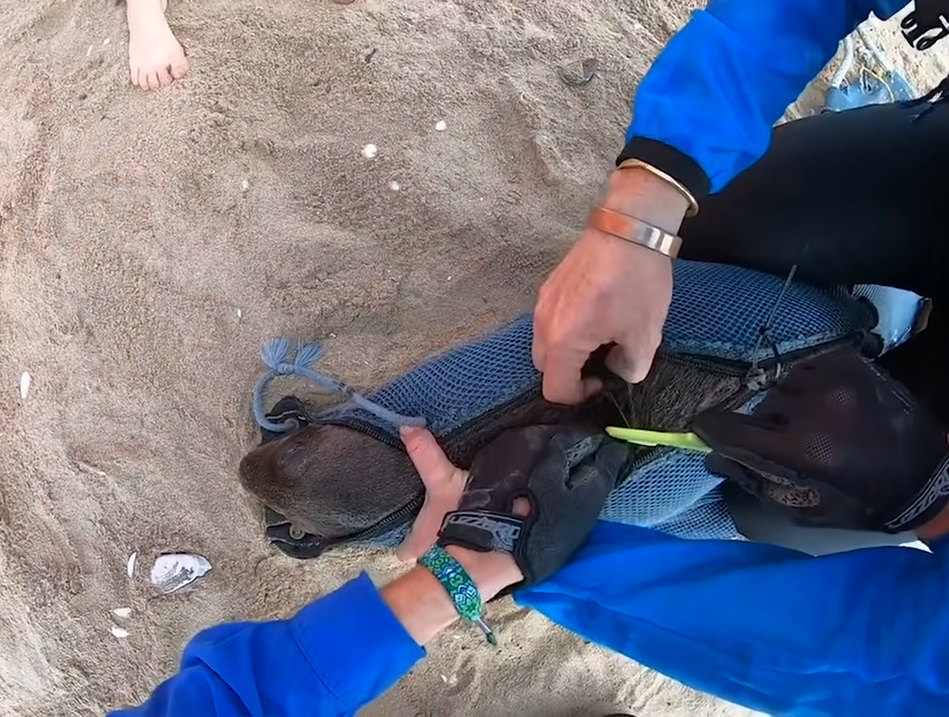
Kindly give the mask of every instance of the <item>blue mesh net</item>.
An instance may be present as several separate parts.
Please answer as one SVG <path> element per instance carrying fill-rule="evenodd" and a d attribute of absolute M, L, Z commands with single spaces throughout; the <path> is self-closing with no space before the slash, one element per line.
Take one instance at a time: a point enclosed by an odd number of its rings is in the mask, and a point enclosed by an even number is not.
<path fill-rule="evenodd" d="M 488 336 L 450 350 L 426 362 L 369 395 L 372 401 L 401 414 L 425 417 L 435 435 L 443 435 L 539 386 L 541 380 L 531 361 L 532 318 L 525 315 Z M 731 266 L 679 261 L 675 270 L 675 292 L 665 332 L 666 350 L 720 359 L 752 361 L 760 329 L 771 313 L 785 281 L 781 278 Z M 727 538 L 738 534 L 718 490 L 721 481 L 706 470 L 701 455 L 672 449 L 636 469 L 611 496 L 601 517 L 606 520 L 650 527 L 688 538 Z M 823 289 L 794 282 L 784 294 L 771 331 L 777 351 L 784 353 L 811 347 L 845 336 L 868 324 L 868 310 L 843 290 Z M 345 404 L 327 412 L 326 416 L 356 418 L 393 433 L 394 429 L 360 408 Z M 393 532 L 374 542 L 393 545 L 404 533 Z M 759 347 L 762 359 L 771 355 L 771 346 Z"/>

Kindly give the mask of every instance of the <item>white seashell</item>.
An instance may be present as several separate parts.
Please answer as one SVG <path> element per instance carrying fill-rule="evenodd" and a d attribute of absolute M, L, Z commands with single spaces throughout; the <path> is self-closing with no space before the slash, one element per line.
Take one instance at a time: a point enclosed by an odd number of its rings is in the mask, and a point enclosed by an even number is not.
<path fill-rule="evenodd" d="M 129 635 L 128 631 L 122 628 L 115 625 L 111 625 L 111 632 L 114 637 L 118 639 L 123 639 L 128 637 Z"/>
<path fill-rule="evenodd" d="M 373 144 L 366 144 L 362 151 L 362 156 L 367 159 L 371 159 L 375 158 L 378 154 L 378 147 Z"/>
<path fill-rule="evenodd" d="M 400 191 L 401 187 L 399 183 L 399 182 L 393 180 L 389 182 L 389 187 L 391 191 L 396 191 L 394 192 Z"/>
<path fill-rule="evenodd" d="M 19 390 L 20 399 L 25 401 L 29 392 L 32 380 L 31 374 L 28 372 L 23 372 L 20 377 Z"/>
<path fill-rule="evenodd" d="M 247 179 L 243 179 L 241 183 L 241 191 L 243 192 L 247 192 L 249 188 L 249 182 Z"/>
<path fill-rule="evenodd" d="M 435 130 L 441 132 L 446 130 L 447 129 L 447 125 L 445 121 L 439 120 L 435 125 Z"/>
<path fill-rule="evenodd" d="M 182 588 L 208 573 L 212 568 L 210 562 L 202 556 L 194 554 L 167 554 L 158 556 L 152 568 L 150 578 L 153 586 L 160 594 L 169 594 Z"/>
<path fill-rule="evenodd" d="M 101 477 L 106 477 L 107 475 L 105 472 L 81 461 L 77 461 L 75 465 L 79 471 L 94 475 Z"/>
<path fill-rule="evenodd" d="M 133 552 L 128 556 L 127 567 L 127 574 L 130 579 L 134 576 L 137 558 L 137 552 Z"/>
<path fill-rule="evenodd" d="M 236 311 L 237 316 L 238 320 L 241 320 L 243 315 L 243 313 L 241 309 L 239 307 Z"/>
<path fill-rule="evenodd" d="M 112 610 L 113 614 L 118 617 L 124 619 L 128 619 L 131 615 L 131 608 L 125 607 L 121 607 Z"/>

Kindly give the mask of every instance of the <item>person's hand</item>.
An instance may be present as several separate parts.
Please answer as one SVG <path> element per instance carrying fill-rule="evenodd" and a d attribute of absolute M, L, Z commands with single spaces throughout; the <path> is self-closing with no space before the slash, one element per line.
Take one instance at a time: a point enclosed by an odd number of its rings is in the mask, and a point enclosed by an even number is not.
<path fill-rule="evenodd" d="M 633 383 L 641 382 L 648 373 L 659 345 L 672 295 L 672 266 L 669 258 L 659 253 L 587 227 L 576 244 L 541 288 L 534 316 L 533 360 L 537 369 L 543 373 L 543 392 L 546 399 L 558 403 L 578 403 L 600 389 L 599 380 L 581 378 L 581 370 L 592 352 L 605 344 L 616 343 L 607 358 L 607 365 L 615 373 Z M 625 169 L 614 173 L 602 206 L 634 217 L 672 233 L 677 231 L 687 207 L 687 201 L 670 185 L 641 170 Z"/>
<path fill-rule="evenodd" d="M 453 465 L 449 460 L 431 433 L 424 428 L 404 427 L 400 433 L 405 448 L 425 487 L 425 501 L 407 536 L 396 550 L 398 557 L 405 561 L 415 561 L 436 542 L 445 515 L 458 507 L 468 476 L 468 472 Z"/>
<path fill-rule="evenodd" d="M 482 580 L 471 574 L 483 592 L 493 593 L 513 583 L 534 584 L 553 573 L 569 560 L 593 528 L 608 495 L 625 472 L 629 453 L 625 443 L 613 440 L 598 428 L 560 425 L 543 425 L 507 430 L 476 455 L 470 472 L 453 466 L 430 432 L 417 428 L 403 428 L 400 434 L 426 488 L 426 500 L 407 537 L 396 551 L 403 560 L 417 559 L 436 542 L 445 546 L 468 568 L 469 563 Z"/>
<path fill-rule="evenodd" d="M 470 473 L 453 465 L 430 432 L 421 428 L 406 427 L 399 431 L 407 451 L 426 489 L 425 500 L 407 536 L 395 551 L 403 561 L 415 561 L 435 544 L 446 515 L 458 508 Z M 466 569 L 485 599 L 489 599 L 508 586 L 521 581 L 523 576 L 512 556 L 506 553 L 496 552 L 483 553 L 452 545 L 448 550 Z M 514 507 L 519 515 L 527 515 L 530 507 L 526 501 L 522 504 Z"/>
<path fill-rule="evenodd" d="M 523 577 L 522 585 L 531 585 L 541 581 L 560 569 L 576 552 L 592 530 L 610 492 L 625 473 L 629 452 L 626 444 L 612 439 L 597 427 L 569 425 L 537 425 L 507 430 L 477 454 L 468 475 L 458 508 L 444 517 L 437 544 L 487 553 L 498 553 L 512 556 Z"/>

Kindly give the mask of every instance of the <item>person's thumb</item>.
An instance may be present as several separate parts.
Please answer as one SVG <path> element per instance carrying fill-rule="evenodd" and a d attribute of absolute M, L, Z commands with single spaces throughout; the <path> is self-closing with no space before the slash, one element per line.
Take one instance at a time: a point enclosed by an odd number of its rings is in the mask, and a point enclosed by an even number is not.
<path fill-rule="evenodd" d="M 607 355 L 606 362 L 607 368 L 615 374 L 630 383 L 639 383 L 645 379 L 651 368 L 658 346 L 651 343 L 640 340 L 631 339 L 614 346 Z"/>
<path fill-rule="evenodd" d="M 401 427 L 400 436 L 410 459 L 418 472 L 425 487 L 429 490 L 452 473 L 455 468 L 449 460 L 433 435 L 426 429 L 413 427 Z"/>
<path fill-rule="evenodd" d="M 407 452 L 418 472 L 426 490 L 424 503 L 412 526 L 408 535 L 396 550 L 398 557 L 405 561 L 416 560 L 435 543 L 446 513 L 457 509 L 467 478 L 467 472 L 453 465 L 430 432 L 420 428 L 402 428 L 400 433 Z"/>

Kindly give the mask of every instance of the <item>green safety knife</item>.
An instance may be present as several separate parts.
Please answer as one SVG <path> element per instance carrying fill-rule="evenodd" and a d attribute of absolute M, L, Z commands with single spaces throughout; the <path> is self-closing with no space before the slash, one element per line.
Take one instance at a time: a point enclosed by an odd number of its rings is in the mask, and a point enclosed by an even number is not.
<path fill-rule="evenodd" d="M 673 432 L 663 432 L 640 429 L 613 427 L 607 427 L 606 431 L 611 437 L 641 446 L 665 446 L 702 453 L 709 453 L 713 450 L 694 433 L 688 432 L 677 433 Z"/>

